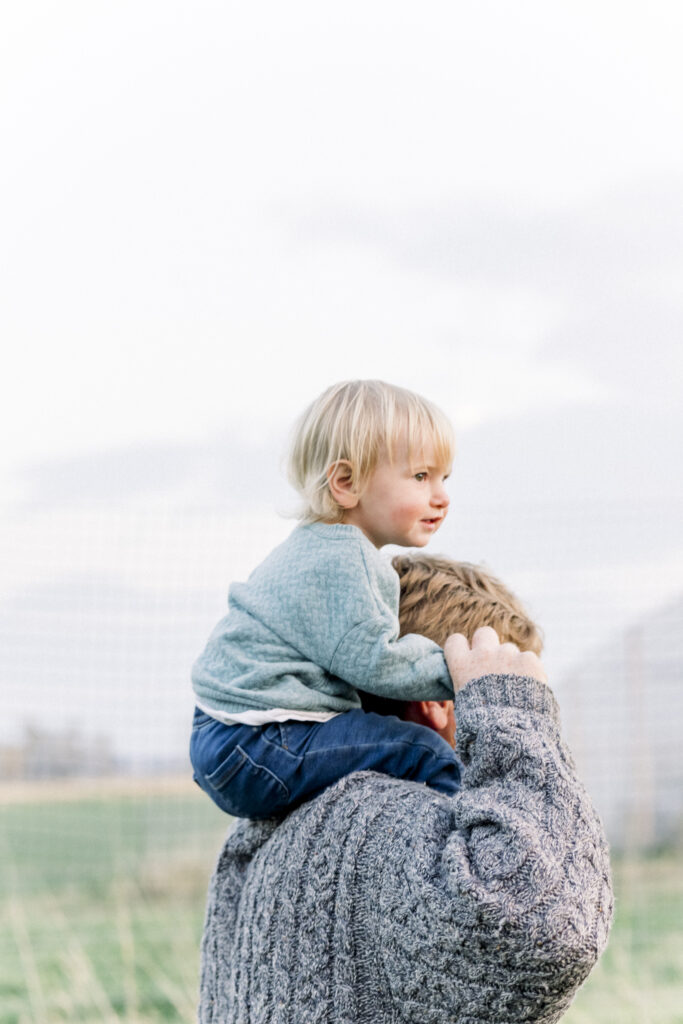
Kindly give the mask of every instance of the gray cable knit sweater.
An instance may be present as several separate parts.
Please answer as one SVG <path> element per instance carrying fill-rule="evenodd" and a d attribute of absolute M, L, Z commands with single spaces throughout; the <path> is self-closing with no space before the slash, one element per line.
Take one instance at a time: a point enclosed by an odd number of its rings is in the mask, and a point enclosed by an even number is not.
<path fill-rule="evenodd" d="M 367 772 L 354 774 L 280 821 L 239 822 L 228 835 L 211 883 L 203 942 L 199 1020 L 203 1024 L 490 1024 L 558 1021 L 605 946 L 613 907 L 607 846 L 600 822 L 578 778 L 569 752 L 560 737 L 557 705 L 549 688 L 531 679 L 512 676 L 490 676 L 471 682 L 456 695 L 457 745 L 465 767 L 463 789 L 451 799 L 420 785 Z"/>

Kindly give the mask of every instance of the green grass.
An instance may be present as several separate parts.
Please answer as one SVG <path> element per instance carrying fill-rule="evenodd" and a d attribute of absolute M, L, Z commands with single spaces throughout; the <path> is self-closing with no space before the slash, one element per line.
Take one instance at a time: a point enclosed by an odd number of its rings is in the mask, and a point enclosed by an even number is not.
<path fill-rule="evenodd" d="M 613 865 L 615 885 L 615 920 L 607 950 L 562 1021 L 570 1024 L 683 1024 L 683 855 L 679 851 L 648 858 L 616 860 Z"/>
<path fill-rule="evenodd" d="M 159 1021 L 192 1022 L 196 1017 L 198 953 L 208 878 L 227 826 L 227 819 L 204 798 L 191 792 L 185 795 L 124 796 L 47 804 L 36 803 L 0 807 L 0 1024 L 51 1024 L 58 1021 L 139 1024 Z"/>
<path fill-rule="evenodd" d="M 0 806 L 0 1024 L 150 1024 L 162 1021 L 190 1023 L 195 1020 L 199 947 L 207 882 L 228 823 L 201 793 L 151 793 Z M 615 862 L 617 916 L 608 950 L 563 1020 L 570 1024 L 683 1024 L 683 870 L 679 853 L 647 859 Z"/>

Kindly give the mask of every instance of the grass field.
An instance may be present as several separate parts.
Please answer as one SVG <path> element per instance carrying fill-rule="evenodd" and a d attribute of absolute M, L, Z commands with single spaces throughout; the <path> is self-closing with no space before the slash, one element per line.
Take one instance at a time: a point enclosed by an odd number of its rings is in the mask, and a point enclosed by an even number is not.
<path fill-rule="evenodd" d="M 188 785 L 146 785 L 142 788 L 95 793 L 55 790 L 47 803 L 36 790 L 0 807 L 0 1024 L 51 1024 L 64 1021 L 97 1024 L 149 1024 L 160 1021 L 189 1023 L 195 1020 L 198 956 L 207 881 L 226 828 L 226 819 Z M 608 950 L 565 1018 L 567 1024 L 683 1024 L 683 869 L 680 856 L 669 854 L 646 860 L 616 862 L 617 918 Z"/>
<path fill-rule="evenodd" d="M 188 784 L 154 794 L 151 783 L 148 793 L 112 793 L 103 798 L 55 799 L 47 804 L 32 800 L 0 807 L 1 908 L 0 913 L 0 1023 L 5 1024 L 50 1024 L 54 1021 L 113 1022 L 194 1021 L 196 1014 L 198 947 L 208 877 L 227 826 L 227 819 Z"/>

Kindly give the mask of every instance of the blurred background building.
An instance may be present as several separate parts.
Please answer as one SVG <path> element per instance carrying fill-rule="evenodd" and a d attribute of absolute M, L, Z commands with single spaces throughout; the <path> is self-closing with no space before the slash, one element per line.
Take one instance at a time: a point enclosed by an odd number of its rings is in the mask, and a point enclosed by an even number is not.
<path fill-rule="evenodd" d="M 562 680 L 564 725 L 584 781 L 601 814 L 613 846 L 619 849 L 649 849 L 679 843 L 683 837 L 683 754 L 680 707 L 683 679 L 683 596 L 635 622 L 607 644 L 597 647 Z"/>

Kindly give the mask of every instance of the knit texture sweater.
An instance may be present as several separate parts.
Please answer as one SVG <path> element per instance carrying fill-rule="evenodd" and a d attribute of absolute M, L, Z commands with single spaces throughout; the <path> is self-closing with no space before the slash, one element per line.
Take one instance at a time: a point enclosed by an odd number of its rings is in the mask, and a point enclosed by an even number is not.
<path fill-rule="evenodd" d="M 199 1024 L 513 1024 L 557 1022 L 605 947 L 613 906 L 607 846 L 600 821 L 576 775 L 572 759 L 560 736 L 557 705 L 549 688 L 533 679 L 511 676 L 490 676 L 471 682 L 456 695 L 457 747 L 465 766 L 462 791 L 450 798 L 417 784 L 368 772 L 353 774 L 282 820 L 237 823 L 228 836 L 211 882 L 202 948 Z"/>
<path fill-rule="evenodd" d="M 193 669 L 193 683 L 198 706 L 217 719 L 255 710 L 283 709 L 323 716 L 361 707 L 357 688 L 399 700 L 452 700 L 453 688 L 441 648 L 424 636 L 408 635 L 399 639 L 399 580 L 395 570 L 356 526 L 319 523 L 297 527 L 243 583 L 234 583 L 229 591 L 229 614 L 219 622 Z"/>

